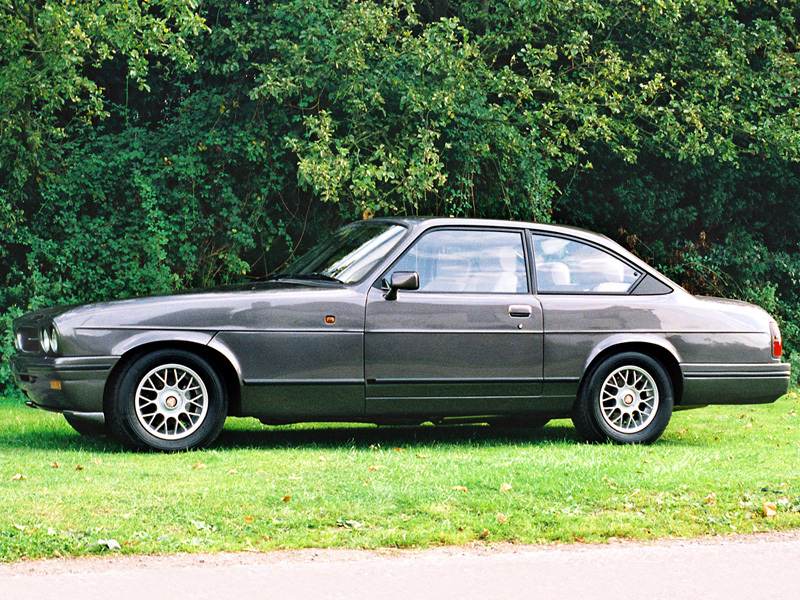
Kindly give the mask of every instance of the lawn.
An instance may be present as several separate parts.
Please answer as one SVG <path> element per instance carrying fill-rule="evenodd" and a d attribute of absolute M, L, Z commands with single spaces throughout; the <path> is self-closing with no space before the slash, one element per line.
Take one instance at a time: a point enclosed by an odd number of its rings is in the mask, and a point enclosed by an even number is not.
<path fill-rule="evenodd" d="M 112 439 L 81 437 L 72 431 L 60 415 L 26 409 L 18 399 L 0 400 L 0 561 L 107 553 L 208 552 L 339 546 L 354 548 L 407 547 L 496 542 L 563 543 L 743 533 L 800 527 L 800 397 L 796 391 L 772 405 L 715 407 L 676 413 L 664 436 L 652 446 L 587 445 L 579 442 L 569 421 L 555 421 L 538 430 L 475 426 L 379 428 L 367 425 L 329 425 L 265 427 L 250 419 L 231 419 L 214 449 L 169 455 L 127 453 Z"/>

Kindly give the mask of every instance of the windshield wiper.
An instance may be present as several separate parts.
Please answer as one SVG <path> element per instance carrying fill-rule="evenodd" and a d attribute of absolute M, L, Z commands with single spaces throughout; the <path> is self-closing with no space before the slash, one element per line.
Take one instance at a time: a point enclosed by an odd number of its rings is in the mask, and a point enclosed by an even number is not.
<path fill-rule="evenodd" d="M 335 277 L 320 273 L 312 272 L 314 273 L 283 273 L 271 276 L 269 279 L 274 280 L 288 280 L 286 279 L 303 280 L 327 281 L 342 284 L 345 282 Z"/>

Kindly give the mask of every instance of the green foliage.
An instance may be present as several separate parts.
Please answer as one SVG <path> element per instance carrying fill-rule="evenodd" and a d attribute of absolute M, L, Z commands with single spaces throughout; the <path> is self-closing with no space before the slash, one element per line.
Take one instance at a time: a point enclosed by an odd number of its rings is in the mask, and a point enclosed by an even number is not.
<path fill-rule="evenodd" d="M 471 1 L 281 0 L 266 2 L 171 0 L 0 0 L 0 307 L 3 357 L 9 353 L 9 317 L 43 305 L 157 292 L 263 276 L 342 221 L 374 214 L 433 214 L 564 221 L 606 231 L 664 269 L 694 292 L 731 295 L 758 302 L 781 318 L 789 349 L 800 353 L 800 298 L 797 293 L 798 105 L 798 3 L 739 0 L 611 0 Z M 0 365 L 0 386 L 9 378 Z"/>

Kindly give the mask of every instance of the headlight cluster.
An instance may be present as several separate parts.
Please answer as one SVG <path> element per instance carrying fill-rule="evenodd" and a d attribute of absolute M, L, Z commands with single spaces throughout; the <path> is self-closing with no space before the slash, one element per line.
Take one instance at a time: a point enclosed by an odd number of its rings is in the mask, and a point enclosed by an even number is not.
<path fill-rule="evenodd" d="M 53 354 L 57 353 L 59 344 L 57 332 L 53 324 L 51 324 L 41 328 L 39 338 L 41 347 L 45 354 Z"/>

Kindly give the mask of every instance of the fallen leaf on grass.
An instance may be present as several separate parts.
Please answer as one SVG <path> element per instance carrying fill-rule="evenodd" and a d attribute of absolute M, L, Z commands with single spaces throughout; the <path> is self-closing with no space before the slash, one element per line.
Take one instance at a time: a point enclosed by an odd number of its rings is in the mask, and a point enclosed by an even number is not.
<path fill-rule="evenodd" d="M 100 546 L 106 546 L 110 550 L 117 550 L 121 549 L 120 544 L 114 539 L 107 540 L 98 540 L 97 545 Z"/>
<path fill-rule="evenodd" d="M 503 483 L 500 487 L 500 492 L 507 492 L 513 489 L 512 485 L 508 483 Z"/>
<path fill-rule="evenodd" d="M 11 479 L 17 481 L 21 480 L 25 480 L 28 478 L 27 477 L 19 473 L 12 476 Z"/>
<path fill-rule="evenodd" d="M 291 500 L 291 496 L 289 493 L 282 498 L 283 503 L 284 502 L 288 502 Z"/>
<path fill-rule="evenodd" d="M 508 517 L 502 513 L 498 513 L 496 517 L 496 520 L 498 524 L 504 524 L 508 522 Z"/>
<path fill-rule="evenodd" d="M 228 471 L 229 476 L 230 475 L 234 475 L 238 474 L 238 471 L 236 469 L 232 469 Z"/>
<path fill-rule="evenodd" d="M 252 517 L 245 517 L 244 521 L 249 524 L 254 522 L 255 519 Z"/>
<path fill-rule="evenodd" d="M 490 532 L 488 529 L 484 529 L 479 535 L 479 537 L 483 539 L 487 538 L 490 534 Z"/>
<path fill-rule="evenodd" d="M 451 488 L 453 491 L 457 491 L 465 493 L 468 491 L 466 487 L 464 486 L 454 486 Z"/>
<path fill-rule="evenodd" d="M 82 465 L 78 464 L 75 469 L 76 471 L 80 471 L 85 469 L 84 468 Z"/>
<path fill-rule="evenodd" d="M 57 462 L 53 462 L 50 466 L 52 467 L 50 468 L 59 468 L 59 464 Z"/>
<path fill-rule="evenodd" d="M 770 502 L 765 502 L 762 509 L 764 517 L 775 517 L 777 514 L 777 507 L 774 503 Z"/>
<path fill-rule="evenodd" d="M 377 465 L 372 465 L 374 466 L 369 466 L 368 469 L 369 471 L 373 471 L 375 472 L 379 471 L 382 467 Z"/>
<path fill-rule="evenodd" d="M 710 492 L 706 498 L 705 500 L 705 504 L 709 505 L 713 505 L 715 503 L 716 497 L 714 493 L 715 492 Z"/>
<path fill-rule="evenodd" d="M 208 467 L 204 464 L 198 461 L 192 468 L 196 470 L 200 469 L 204 469 Z"/>

